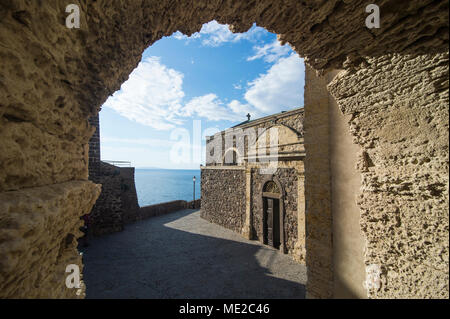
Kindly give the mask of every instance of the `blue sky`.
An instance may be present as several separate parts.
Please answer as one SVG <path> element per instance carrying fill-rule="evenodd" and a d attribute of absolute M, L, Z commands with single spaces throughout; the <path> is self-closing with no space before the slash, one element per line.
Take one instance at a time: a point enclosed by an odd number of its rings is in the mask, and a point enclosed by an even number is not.
<path fill-rule="evenodd" d="M 226 25 L 221 25 L 214 21 L 202 26 L 202 31 L 189 37 L 177 32 L 160 40 L 144 51 L 140 64 L 130 75 L 129 79 L 104 104 L 100 113 L 101 160 L 122 160 L 131 161 L 136 168 L 151 167 L 182 169 L 198 169 L 200 164 L 204 162 L 204 137 L 246 120 L 246 114 L 250 113 L 253 119 L 301 106 L 303 106 L 304 72 L 303 59 L 293 52 L 289 45 L 281 46 L 275 34 L 270 33 L 260 27 L 254 26 L 246 33 L 236 34 L 231 33 Z"/>

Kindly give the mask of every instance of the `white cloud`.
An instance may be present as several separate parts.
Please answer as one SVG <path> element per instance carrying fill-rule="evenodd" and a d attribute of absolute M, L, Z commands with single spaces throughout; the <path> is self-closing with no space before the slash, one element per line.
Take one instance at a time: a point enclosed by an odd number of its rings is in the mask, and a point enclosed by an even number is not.
<path fill-rule="evenodd" d="M 261 75 L 254 80 L 248 83 L 249 87 L 244 96 L 246 101 L 262 113 L 266 114 L 270 114 L 278 112 L 303 105 L 304 67 L 303 59 L 299 58 L 297 54 L 293 53 L 288 57 L 279 59 L 266 73 Z"/>
<path fill-rule="evenodd" d="M 170 129 L 181 123 L 180 119 L 175 116 L 182 106 L 181 102 L 184 96 L 182 88 L 183 78 L 183 74 L 175 70 L 171 69 L 160 63 L 160 59 L 156 57 L 150 57 L 140 62 L 138 66 L 130 75 L 128 80 L 122 84 L 121 89 L 113 94 L 104 104 L 105 107 L 110 107 L 126 118 L 151 127 L 161 130 Z"/>
<path fill-rule="evenodd" d="M 128 119 L 159 130 L 167 130 L 172 129 L 185 122 L 186 118 L 194 116 L 204 118 L 213 121 L 241 121 L 249 110 L 248 106 L 239 108 L 233 103 L 233 107 L 219 99 L 216 94 L 211 93 L 190 99 L 186 104 L 183 100 L 185 95 L 182 87 L 184 74 L 169 68 L 161 63 L 159 57 L 149 57 L 142 61 L 130 75 L 128 80 L 122 84 L 121 89 L 115 93 L 102 106 L 111 108 Z M 160 141 L 155 140 L 150 143 L 161 145 Z"/>
<path fill-rule="evenodd" d="M 247 89 L 243 97 L 244 103 L 236 100 L 227 103 L 226 99 L 222 100 L 214 93 L 207 94 L 190 99 L 186 104 L 184 100 L 185 94 L 182 87 L 184 74 L 169 68 L 161 63 L 158 57 L 145 58 L 131 74 L 129 78 L 116 93 L 105 102 L 104 107 L 110 107 L 126 118 L 144 125 L 160 130 L 167 130 L 172 129 L 184 123 L 188 117 L 200 117 L 212 121 L 224 121 L 239 122 L 245 120 L 246 113 L 250 113 L 253 119 L 303 105 L 304 65 L 302 60 L 294 53 L 287 57 L 281 58 L 266 72 L 247 84 Z M 153 144 L 162 144 L 157 141 L 152 141 Z M 236 84 L 235 88 L 243 87 L 239 84 Z"/>
<path fill-rule="evenodd" d="M 237 108 L 232 108 L 219 99 L 215 94 L 211 93 L 209 94 L 191 99 L 183 108 L 183 115 L 188 117 L 196 115 L 200 117 L 207 118 L 208 120 L 215 121 L 225 120 L 232 121 L 237 121 L 242 120 L 243 116 L 246 112 L 241 109 Z"/>
<path fill-rule="evenodd" d="M 282 45 L 277 39 L 271 43 L 266 44 L 262 46 L 254 46 L 255 55 L 247 58 L 247 61 L 251 61 L 262 58 L 265 62 L 272 63 L 276 61 L 280 58 L 290 54 L 292 50 L 288 44 Z"/>
<path fill-rule="evenodd" d="M 188 36 L 184 34 L 179 31 L 177 31 L 172 35 L 175 39 L 180 40 L 182 40 L 193 39 L 201 37 L 200 33 L 195 33 L 188 37 Z"/>
<path fill-rule="evenodd" d="M 216 47 L 226 43 L 232 42 L 233 43 L 243 40 L 247 40 L 251 41 L 255 39 L 265 31 L 264 29 L 255 25 L 248 31 L 244 33 L 233 33 L 229 30 L 229 26 L 225 24 L 220 24 L 214 20 L 207 23 L 205 23 L 200 31 L 191 35 L 189 37 L 185 35 L 178 31 L 173 34 L 174 38 L 180 40 L 188 40 L 202 38 L 202 45 Z"/>
<path fill-rule="evenodd" d="M 244 117 L 249 113 L 251 114 L 252 119 L 256 119 L 265 115 L 268 115 L 261 112 L 254 106 L 250 104 L 246 103 L 242 103 L 238 100 L 234 100 L 227 104 L 231 111 L 241 115 L 240 120 L 242 121 L 247 118 Z"/>

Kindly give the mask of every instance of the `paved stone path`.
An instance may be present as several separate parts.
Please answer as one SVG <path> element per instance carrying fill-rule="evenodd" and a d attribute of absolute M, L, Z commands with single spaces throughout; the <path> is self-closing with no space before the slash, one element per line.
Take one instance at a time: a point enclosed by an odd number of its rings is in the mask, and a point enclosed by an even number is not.
<path fill-rule="evenodd" d="M 178 212 L 141 221 L 127 226 L 123 232 L 107 235 L 91 240 L 89 247 L 83 248 L 84 272 L 84 280 L 87 286 L 87 298 L 304 298 L 305 293 L 306 271 L 305 267 L 293 261 L 291 257 L 255 241 L 250 241 L 229 230 L 201 219 L 199 211 L 184 210 Z"/>

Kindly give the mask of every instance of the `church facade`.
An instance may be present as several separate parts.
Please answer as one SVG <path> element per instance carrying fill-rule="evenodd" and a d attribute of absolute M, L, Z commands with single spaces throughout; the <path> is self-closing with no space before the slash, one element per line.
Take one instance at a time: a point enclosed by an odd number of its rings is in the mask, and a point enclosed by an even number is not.
<path fill-rule="evenodd" d="M 240 233 L 248 239 L 257 240 L 294 257 L 298 262 L 305 263 L 305 208 L 304 185 L 304 163 L 305 153 L 303 135 L 303 107 L 254 120 L 248 120 L 231 128 L 206 138 L 206 166 L 201 166 L 201 215 L 204 219 Z"/>

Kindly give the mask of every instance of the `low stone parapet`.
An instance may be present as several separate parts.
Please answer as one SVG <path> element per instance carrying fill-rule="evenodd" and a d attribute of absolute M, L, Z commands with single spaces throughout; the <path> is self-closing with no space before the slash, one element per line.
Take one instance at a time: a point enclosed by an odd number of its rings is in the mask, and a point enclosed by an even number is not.
<path fill-rule="evenodd" d="M 198 200 L 188 202 L 183 200 L 177 200 L 169 202 L 162 203 L 141 207 L 140 208 L 136 220 L 139 220 L 170 213 L 185 209 L 199 209 L 200 207 L 201 199 L 196 199 Z"/>
<path fill-rule="evenodd" d="M 193 201 L 191 201 L 186 203 L 186 208 L 189 209 L 200 209 L 201 207 L 201 199 L 197 199 Z"/>

